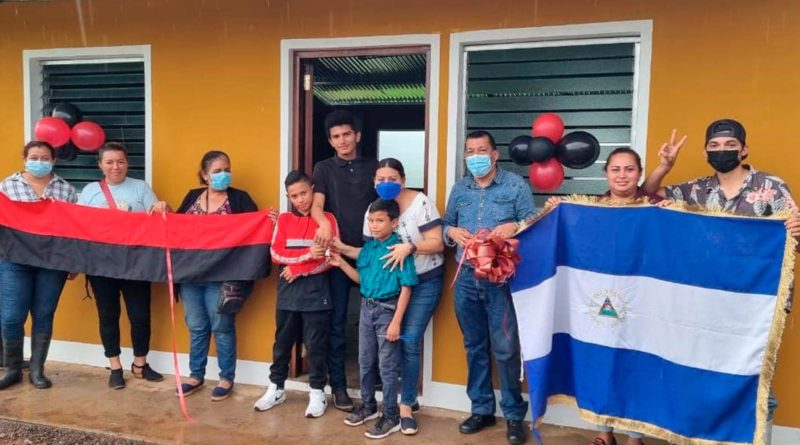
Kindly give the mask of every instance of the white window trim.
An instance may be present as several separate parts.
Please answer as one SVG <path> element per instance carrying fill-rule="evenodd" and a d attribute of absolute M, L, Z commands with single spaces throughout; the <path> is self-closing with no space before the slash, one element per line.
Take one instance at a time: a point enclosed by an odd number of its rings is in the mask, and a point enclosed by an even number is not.
<path fill-rule="evenodd" d="M 82 63 L 100 63 L 140 61 L 144 62 L 145 90 L 145 181 L 152 186 L 152 149 L 153 145 L 152 128 L 152 93 L 151 70 L 151 45 L 126 46 L 46 49 L 38 50 L 23 50 L 24 113 L 24 134 L 26 142 L 32 140 L 34 123 L 40 118 L 38 111 L 39 107 L 34 106 L 35 101 L 41 101 L 42 89 L 41 84 L 42 74 L 41 65 L 49 63 L 55 64 Z"/>
<path fill-rule="evenodd" d="M 451 34 L 450 45 L 448 111 L 446 192 L 448 196 L 458 179 L 458 175 L 461 171 L 462 149 L 464 143 L 466 83 L 465 79 L 467 51 L 479 49 L 505 49 L 525 44 L 525 46 L 560 46 L 631 41 L 631 37 L 638 41 L 633 82 L 634 92 L 632 119 L 631 147 L 640 154 L 644 164 L 646 151 L 650 80 L 650 70 L 652 54 L 652 20 L 637 20 L 588 24 L 473 31 Z"/>
<path fill-rule="evenodd" d="M 292 123 L 293 111 L 291 97 L 293 85 L 292 80 L 295 76 L 293 59 L 294 53 L 300 51 L 357 48 L 378 48 L 392 46 L 430 46 L 430 54 L 428 62 L 430 64 L 427 97 L 427 129 L 428 133 L 426 150 L 428 158 L 427 181 L 427 195 L 435 204 L 437 197 L 438 160 L 438 124 L 440 87 L 439 83 L 440 69 L 440 34 L 418 34 L 414 35 L 404 35 L 309 39 L 281 39 L 280 64 L 281 68 L 280 77 L 280 176 L 275 180 L 279 191 L 280 208 L 284 210 L 288 209 L 288 200 L 282 190 L 283 180 L 291 169 L 292 155 Z M 424 335 L 423 364 L 423 394 L 433 391 L 434 385 L 432 380 L 433 340 L 433 323 L 429 323 Z"/>

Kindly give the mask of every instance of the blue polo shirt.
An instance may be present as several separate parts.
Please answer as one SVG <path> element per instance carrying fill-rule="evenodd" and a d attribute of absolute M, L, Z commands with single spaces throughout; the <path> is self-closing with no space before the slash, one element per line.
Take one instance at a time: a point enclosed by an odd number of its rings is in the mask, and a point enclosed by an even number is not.
<path fill-rule="evenodd" d="M 385 300 L 393 298 L 399 295 L 402 286 L 413 286 L 419 283 L 415 269 L 413 255 L 407 256 L 404 261 L 402 272 L 398 266 L 393 271 L 388 268 L 384 268 L 385 261 L 380 258 L 390 252 L 388 247 L 402 242 L 398 234 L 394 233 L 385 240 L 371 239 L 364 244 L 358 257 L 356 266 L 360 276 L 360 290 L 363 297 L 378 300 Z"/>

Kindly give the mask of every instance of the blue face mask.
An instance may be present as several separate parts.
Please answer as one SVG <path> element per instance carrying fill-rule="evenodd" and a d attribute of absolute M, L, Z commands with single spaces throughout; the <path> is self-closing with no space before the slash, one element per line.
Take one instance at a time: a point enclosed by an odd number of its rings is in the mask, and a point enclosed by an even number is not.
<path fill-rule="evenodd" d="M 231 172 L 217 172 L 210 175 L 210 186 L 214 189 L 218 191 L 223 191 L 227 189 L 230 185 L 232 178 Z"/>
<path fill-rule="evenodd" d="M 29 173 L 35 177 L 40 178 L 46 176 L 52 172 L 53 164 L 47 161 L 35 160 L 26 160 L 25 165 L 25 170 Z"/>
<path fill-rule="evenodd" d="M 394 200 L 398 196 L 402 189 L 401 183 L 395 182 L 385 181 L 387 182 L 381 182 L 376 185 L 375 189 L 380 198 L 386 200 Z"/>
<path fill-rule="evenodd" d="M 486 176 L 490 171 L 492 167 L 491 157 L 487 154 L 479 154 L 466 157 L 466 164 L 468 169 L 474 177 L 479 178 Z"/>

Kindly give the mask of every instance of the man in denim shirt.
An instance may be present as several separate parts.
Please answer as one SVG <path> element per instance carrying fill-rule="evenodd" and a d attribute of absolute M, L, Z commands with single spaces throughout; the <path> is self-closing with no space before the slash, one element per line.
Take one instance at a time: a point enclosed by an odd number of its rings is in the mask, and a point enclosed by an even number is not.
<path fill-rule="evenodd" d="M 467 352 L 468 370 L 467 392 L 472 402 L 471 416 L 460 425 L 460 432 L 466 434 L 476 433 L 495 423 L 495 400 L 491 378 L 490 343 L 500 376 L 501 392 L 500 406 L 507 421 L 507 438 L 510 444 L 524 443 L 526 438 L 522 422 L 527 411 L 527 403 L 522 399 L 520 377 L 521 365 L 517 321 L 508 284 L 499 285 L 475 278 L 472 267 L 465 263 L 457 279 L 455 293 L 455 309 Z M 535 208 L 530 188 L 523 178 L 513 173 L 500 169 L 497 165 L 499 154 L 492 135 L 484 131 L 474 131 L 467 136 L 465 147 L 465 160 L 471 175 L 460 180 L 452 189 L 444 218 L 445 243 L 457 246 L 457 259 L 461 258 L 465 243 L 481 229 L 490 229 L 493 234 L 506 238 L 513 237 L 520 221 L 534 214 Z"/>

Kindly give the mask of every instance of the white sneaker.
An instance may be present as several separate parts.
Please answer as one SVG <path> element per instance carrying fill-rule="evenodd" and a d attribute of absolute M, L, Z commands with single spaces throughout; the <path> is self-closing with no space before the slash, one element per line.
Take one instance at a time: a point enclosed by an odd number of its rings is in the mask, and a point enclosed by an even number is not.
<path fill-rule="evenodd" d="M 276 384 L 270 383 L 266 391 L 262 397 L 255 402 L 254 407 L 255 411 L 266 411 L 286 401 L 286 397 L 284 389 L 279 389 Z"/>
<path fill-rule="evenodd" d="M 322 416 L 325 412 L 327 405 L 327 400 L 323 390 L 317 389 L 311 389 L 309 395 L 309 403 L 305 412 L 305 417 L 310 418 L 317 418 Z"/>

